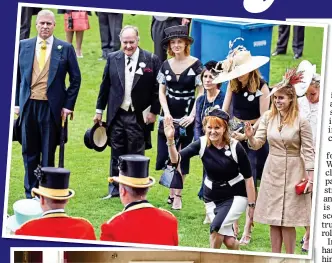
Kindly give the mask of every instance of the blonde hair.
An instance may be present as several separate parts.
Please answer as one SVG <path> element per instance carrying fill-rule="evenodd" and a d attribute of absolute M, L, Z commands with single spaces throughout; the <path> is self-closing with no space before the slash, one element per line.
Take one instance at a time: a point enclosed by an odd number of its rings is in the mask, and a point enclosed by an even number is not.
<path fill-rule="evenodd" d="M 228 127 L 228 125 L 226 121 L 218 117 L 214 116 L 205 116 L 202 123 L 203 125 L 204 132 L 206 132 L 206 126 L 209 124 L 215 127 L 217 126 L 226 128 L 225 129 L 225 132 L 223 133 L 222 140 L 224 142 L 228 145 L 230 142 L 230 133 Z M 211 144 L 211 140 L 209 139 L 207 134 L 205 135 L 207 138 L 207 146 L 209 147 Z"/>
<path fill-rule="evenodd" d="M 295 88 L 292 86 L 288 85 L 278 90 L 278 92 L 280 92 L 284 94 L 290 98 L 291 100 L 290 105 L 286 114 L 284 117 L 284 123 L 292 125 L 299 114 L 299 109 L 296 92 Z M 273 102 L 271 106 L 270 118 L 272 118 L 278 115 L 278 111 L 275 105 L 274 98 L 272 98 Z"/>
<path fill-rule="evenodd" d="M 254 69 L 256 70 L 250 72 L 248 78 L 248 89 L 252 92 L 256 92 L 260 85 L 261 74 L 258 69 Z M 240 92 L 243 87 L 242 88 L 242 84 L 237 78 L 230 81 L 230 87 L 231 91 L 236 93 Z"/>
<path fill-rule="evenodd" d="M 190 54 L 190 42 L 191 44 L 190 40 L 189 40 L 185 38 L 179 38 L 182 39 L 185 43 L 185 47 L 184 52 L 185 56 L 189 56 Z M 176 56 L 174 55 L 176 54 L 172 51 L 170 43 L 171 40 L 168 41 L 167 51 L 168 55 L 172 57 Z"/>

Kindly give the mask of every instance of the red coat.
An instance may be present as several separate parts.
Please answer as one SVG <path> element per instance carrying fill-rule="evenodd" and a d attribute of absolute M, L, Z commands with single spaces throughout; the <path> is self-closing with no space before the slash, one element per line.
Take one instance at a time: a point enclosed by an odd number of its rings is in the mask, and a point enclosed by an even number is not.
<path fill-rule="evenodd" d="M 176 217 L 171 213 L 169 211 L 153 207 L 151 204 L 146 201 L 144 202 L 140 202 L 133 205 L 129 205 L 124 211 L 116 215 L 107 222 L 101 225 L 101 235 L 100 240 L 107 241 L 150 244 L 163 245 L 178 246 L 178 223 Z"/>
<path fill-rule="evenodd" d="M 77 239 L 96 240 L 96 238 L 92 224 L 87 220 L 83 218 L 68 217 L 65 213 L 50 213 L 38 219 L 34 219 L 27 222 L 20 227 L 15 233 L 17 235 L 38 236 L 45 237 L 64 238 Z"/>

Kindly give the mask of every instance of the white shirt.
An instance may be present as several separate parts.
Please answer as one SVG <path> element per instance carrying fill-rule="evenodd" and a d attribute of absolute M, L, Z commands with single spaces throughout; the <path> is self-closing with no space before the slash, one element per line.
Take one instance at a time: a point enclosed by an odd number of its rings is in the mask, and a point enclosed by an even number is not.
<path fill-rule="evenodd" d="M 131 57 L 131 59 L 129 65 L 127 66 L 128 61 L 128 57 L 129 56 L 125 55 L 125 94 L 123 102 L 121 105 L 121 108 L 127 111 L 128 111 L 130 106 L 131 106 L 133 111 L 134 109 L 132 105 L 131 92 L 134 78 L 138 60 L 139 54 L 139 49 L 138 47 Z M 131 73 L 129 70 L 130 66 L 132 69 Z"/>
<path fill-rule="evenodd" d="M 47 61 L 51 53 L 54 39 L 53 35 L 46 39 L 46 53 L 45 62 Z M 40 53 L 43 40 L 43 39 L 38 36 L 37 38 L 35 50 L 35 53 L 37 57 L 38 63 L 40 58 Z"/>

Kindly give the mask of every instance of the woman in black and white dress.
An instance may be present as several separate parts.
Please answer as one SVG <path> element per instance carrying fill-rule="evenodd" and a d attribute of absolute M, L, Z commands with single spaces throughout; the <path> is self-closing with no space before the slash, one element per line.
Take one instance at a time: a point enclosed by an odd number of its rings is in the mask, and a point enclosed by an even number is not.
<path fill-rule="evenodd" d="M 192 156 L 200 155 L 206 173 L 206 177 L 204 181 L 203 198 L 205 205 L 207 217 L 211 221 L 210 230 L 210 247 L 219 249 L 224 242 L 228 249 L 239 249 L 239 244 L 235 236 L 232 225 L 242 214 L 246 209 L 248 204 L 250 208 L 248 209 L 249 217 L 252 222 L 255 204 L 255 193 L 254 182 L 251 173 L 250 164 L 246 152 L 240 143 L 234 139 L 231 139 L 228 130 L 229 115 L 218 108 L 213 108 L 207 111 L 207 115 L 203 121 L 205 131 L 205 135 L 178 152 L 175 146 L 174 137 L 174 129 L 173 122 L 169 120 L 165 121 L 164 128 L 171 162 L 176 165 L 179 171 L 179 162 L 183 160 L 189 160 Z"/>
<path fill-rule="evenodd" d="M 195 105 L 195 97 L 196 89 L 198 89 L 198 95 L 203 94 L 203 89 L 201 85 L 200 74 L 202 72 L 203 66 L 199 59 L 190 55 L 190 46 L 194 41 L 189 35 L 188 26 L 174 26 L 165 29 L 166 38 L 162 41 L 171 58 L 163 62 L 157 77 L 159 84 L 159 97 L 162 110 L 159 121 L 157 155 L 156 166 L 156 170 L 160 170 L 164 168 L 165 164 L 168 159 L 168 152 L 166 144 L 166 139 L 163 126 L 164 120 L 170 120 L 177 124 L 177 134 L 176 142 L 178 149 L 186 147 L 192 142 L 194 135 L 194 122 L 196 110 Z M 171 189 L 167 202 L 172 205 L 172 209 L 178 210 L 182 209 L 181 189 Z M 189 160 L 180 163 L 183 177 L 189 173 Z"/>

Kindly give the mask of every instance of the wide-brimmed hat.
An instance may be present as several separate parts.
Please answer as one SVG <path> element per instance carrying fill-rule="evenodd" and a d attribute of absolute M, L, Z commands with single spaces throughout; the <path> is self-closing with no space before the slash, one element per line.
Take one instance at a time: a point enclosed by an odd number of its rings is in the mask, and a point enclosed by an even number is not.
<path fill-rule="evenodd" d="M 87 148 L 97 150 L 95 151 L 102 152 L 107 146 L 108 139 L 107 134 L 107 127 L 105 122 L 102 122 L 101 126 L 98 122 L 93 126 L 93 127 L 88 129 L 85 133 L 84 138 L 84 143 Z"/>
<path fill-rule="evenodd" d="M 42 210 L 39 202 L 33 199 L 23 199 L 16 201 L 13 205 L 14 215 L 10 216 L 7 220 L 7 227 L 11 232 L 15 232 L 21 225 L 28 221 L 34 219 L 39 218 L 41 217 L 43 212 Z"/>
<path fill-rule="evenodd" d="M 315 75 L 316 71 L 316 65 L 312 65 L 308 60 L 303 60 L 298 66 L 297 68 L 297 72 L 303 72 L 303 75 L 302 82 L 298 83 L 294 85 L 296 92 L 297 96 L 301 97 L 302 96 L 306 93 Z"/>
<path fill-rule="evenodd" d="M 20 120 L 19 118 L 21 117 L 18 117 L 18 118 L 14 120 L 13 129 L 13 135 L 12 140 L 14 141 L 18 141 L 21 145 L 22 143 L 21 128 L 19 124 Z"/>
<path fill-rule="evenodd" d="M 119 157 L 119 176 L 108 177 L 109 183 L 114 181 L 131 187 L 138 188 L 146 188 L 151 186 L 155 183 L 155 179 L 149 175 L 149 166 L 150 158 L 146 157 L 147 156 L 132 154 L 134 155 L 123 155 Z"/>
<path fill-rule="evenodd" d="M 298 71 L 297 68 L 290 68 L 292 69 L 288 69 L 283 77 L 282 81 L 273 86 L 272 85 L 272 89 L 270 92 L 267 97 L 268 98 L 274 94 L 276 92 L 281 89 L 286 87 L 295 89 L 295 85 L 301 83 L 305 83 L 303 82 L 304 72 L 302 71 Z"/>
<path fill-rule="evenodd" d="M 165 47 L 167 47 L 168 43 L 169 40 L 179 38 L 184 38 L 189 40 L 191 45 L 194 41 L 194 39 L 193 38 L 189 36 L 189 30 L 188 26 L 184 25 L 179 25 L 170 27 L 164 29 L 165 37 L 162 41 L 161 44 Z"/>
<path fill-rule="evenodd" d="M 46 167 L 42 167 L 38 166 L 34 172 L 36 176 L 39 181 L 39 188 L 32 188 L 32 195 L 35 196 L 35 194 L 50 198 L 50 199 L 61 200 L 65 200 L 73 197 L 75 194 L 74 190 L 69 189 L 69 183 L 70 171 L 64 168 Z"/>
<path fill-rule="evenodd" d="M 237 38 L 232 42 L 231 40 L 229 46 L 230 50 L 228 55 L 225 60 L 219 62 L 215 68 L 217 74 L 213 81 L 214 84 L 217 84 L 235 79 L 241 76 L 251 72 L 259 68 L 265 64 L 269 62 L 270 58 L 265 56 L 252 56 L 250 52 L 244 46 L 240 45 L 233 49 L 232 48 L 234 44 L 237 40 L 245 40 L 242 38 Z"/>

